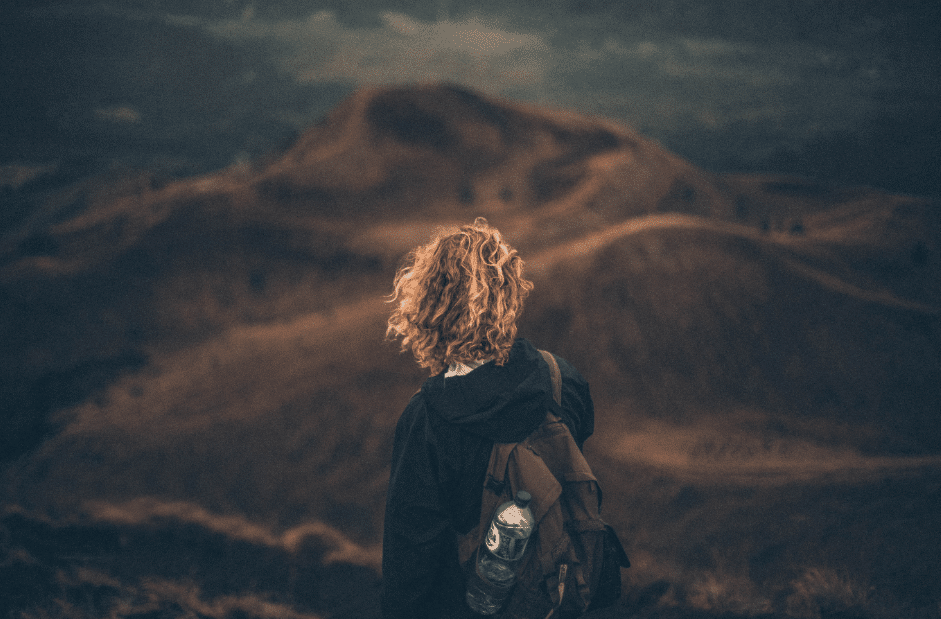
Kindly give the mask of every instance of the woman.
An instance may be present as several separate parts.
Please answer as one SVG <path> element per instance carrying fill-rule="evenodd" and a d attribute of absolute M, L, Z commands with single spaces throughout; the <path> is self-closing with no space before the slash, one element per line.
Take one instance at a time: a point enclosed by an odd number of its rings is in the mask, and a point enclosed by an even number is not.
<path fill-rule="evenodd" d="M 562 378 L 562 406 L 560 411 L 553 399 L 549 368 L 535 347 L 523 338 L 517 338 L 517 322 L 533 283 L 523 278 L 523 260 L 484 219 L 479 218 L 472 224 L 440 236 L 413 251 L 395 277 L 393 300 L 397 304 L 388 322 L 387 337 L 401 339 L 403 350 L 410 350 L 420 366 L 429 369 L 431 376 L 409 402 L 396 427 L 386 509 L 383 548 L 383 612 L 386 619 L 474 616 L 465 604 L 465 585 L 457 556 L 456 535 L 468 533 L 478 522 L 485 474 L 494 442 L 519 442 L 543 422 L 548 408 L 557 412 L 567 424 L 579 448 L 593 432 L 594 414 L 588 384 L 572 366 L 558 357 Z"/>

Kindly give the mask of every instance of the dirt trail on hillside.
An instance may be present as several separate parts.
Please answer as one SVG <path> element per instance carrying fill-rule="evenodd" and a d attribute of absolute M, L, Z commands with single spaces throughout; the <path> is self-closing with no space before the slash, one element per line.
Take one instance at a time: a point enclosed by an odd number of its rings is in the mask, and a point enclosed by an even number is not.
<path fill-rule="evenodd" d="M 554 265 L 593 256 L 603 247 L 631 235 L 662 230 L 700 230 L 726 237 L 737 237 L 751 241 L 774 253 L 789 270 L 827 290 L 863 301 L 916 312 L 935 317 L 941 315 L 941 308 L 900 298 L 884 290 L 866 289 L 845 280 L 801 260 L 802 254 L 812 255 L 820 250 L 820 243 L 784 234 L 768 234 L 749 226 L 679 214 L 655 214 L 635 218 L 540 253 L 526 262 L 535 276 L 547 273 Z"/>
<path fill-rule="evenodd" d="M 926 469 L 941 470 L 941 455 L 903 456 L 867 455 L 853 449 L 821 445 L 798 438 L 773 438 L 705 424 L 681 426 L 651 421 L 635 432 L 597 437 L 596 449 L 630 469 L 641 467 L 659 471 L 687 483 L 704 483 L 781 484 L 843 481 L 849 483 L 868 481 L 884 477 L 916 474 Z"/>

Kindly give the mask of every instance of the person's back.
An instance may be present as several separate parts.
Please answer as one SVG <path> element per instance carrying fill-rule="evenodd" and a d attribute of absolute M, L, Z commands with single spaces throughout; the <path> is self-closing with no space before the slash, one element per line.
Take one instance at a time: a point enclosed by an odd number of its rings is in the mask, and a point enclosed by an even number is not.
<path fill-rule="evenodd" d="M 478 220 L 415 250 L 396 277 L 393 301 L 397 303 L 389 322 L 388 336 L 402 339 L 402 344 L 431 375 L 411 399 L 397 424 L 388 490 L 383 545 L 383 610 L 385 617 L 475 617 L 466 605 L 464 576 L 458 561 L 456 539 L 478 524 L 484 478 L 493 445 L 521 441 L 542 423 L 548 410 L 556 413 L 566 423 L 579 447 L 593 433 L 594 412 L 587 382 L 564 359 L 558 358 L 562 381 L 561 407 L 554 401 L 549 369 L 538 350 L 525 339 L 517 338 L 516 324 L 532 284 L 523 278 L 523 261 L 484 220 Z"/>

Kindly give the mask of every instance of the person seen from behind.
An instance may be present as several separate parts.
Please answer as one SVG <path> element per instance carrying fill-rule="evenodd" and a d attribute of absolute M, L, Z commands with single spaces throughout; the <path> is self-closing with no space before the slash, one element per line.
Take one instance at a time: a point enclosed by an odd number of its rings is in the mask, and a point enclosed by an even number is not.
<path fill-rule="evenodd" d="M 524 277 L 524 263 L 517 253 L 484 218 L 442 234 L 411 252 L 396 276 L 387 336 L 400 342 L 430 374 L 405 408 L 396 426 L 384 524 L 382 569 L 383 573 L 382 609 L 385 619 L 404 619 L 477 617 L 465 604 L 465 583 L 455 539 L 473 529 L 480 517 L 484 479 L 494 443 L 520 442 L 544 421 L 547 409 L 554 410 L 568 427 L 579 449 L 594 430 L 594 411 L 588 383 L 568 362 L 556 356 L 561 374 L 561 411 L 555 402 L 549 367 L 533 343 L 517 336 L 517 323 L 533 284 Z"/>

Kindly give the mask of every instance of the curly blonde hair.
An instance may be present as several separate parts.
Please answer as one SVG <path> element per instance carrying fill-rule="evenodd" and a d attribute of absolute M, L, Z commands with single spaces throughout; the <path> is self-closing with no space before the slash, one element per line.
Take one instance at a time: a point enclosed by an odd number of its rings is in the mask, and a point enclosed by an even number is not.
<path fill-rule="evenodd" d="M 484 218 L 477 218 L 473 224 L 441 232 L 430 242 L 412 250 L 395 276 L 394 289 L 389 302 L 399 302 L 389 318 L 386 335 L 389 339 L 402 338 L 402 351 L 410 350 L 421 367 L 428 368 L 434 376 L 453 363 L 464 363 L 493 358 L 498 366 L 505 364 L 517 332 L 517 321 L 533 284 L 523 277 L 523 261 L 516 252 Z"/>

